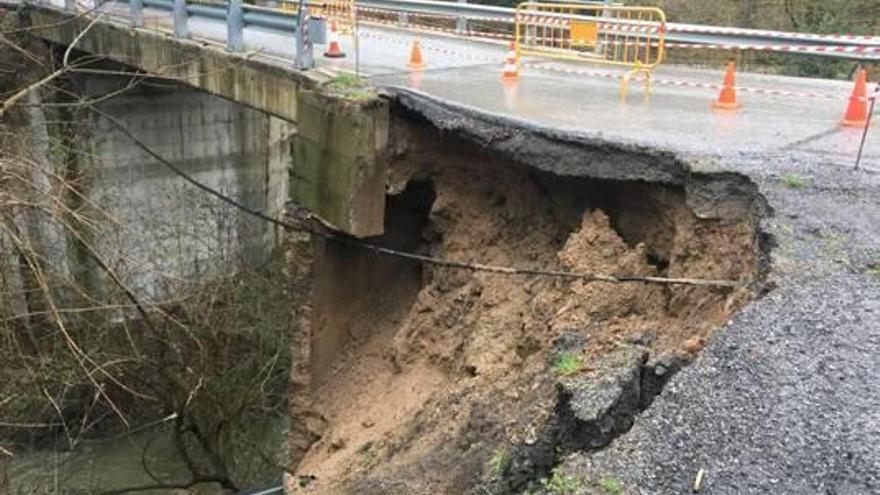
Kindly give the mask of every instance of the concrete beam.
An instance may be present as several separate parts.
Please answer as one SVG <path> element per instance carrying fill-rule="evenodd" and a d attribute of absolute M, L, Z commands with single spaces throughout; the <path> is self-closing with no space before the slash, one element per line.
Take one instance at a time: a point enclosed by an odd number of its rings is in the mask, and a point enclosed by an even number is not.
<path fill-rule="evenodd" d="M 366 237 L 382 234 L 384 230 L 386 160 L 384 154 L 389 132 L 389 108 L 387 102 L 377 99 L 364 102 L 355 102 L 313 91 L 300 91 L 298 133 L 295 141 L 290 190 L 293 201 L 320 214 L 326 220 L 355 236 Z"/>
<path fill-rule="evenodd" d="M 216 95 L 248 106 L 288 121 L 297 122 L 297 92 L 300 87 L 314 87 L 320 80 L 292 68 L 282 63 L 226 51 L 223 45 L 174 38 L 169 34 L 137 28 L 107 19 L 92 26 L 78 42 L 76 48 L 158 76 L 167 77 Z M 31 23 L 35 28 L 32 33 L 50 42 L 65 46 L 69 45 L 88 25 L 90 19 L 38 6 L 28 6 Z"/>

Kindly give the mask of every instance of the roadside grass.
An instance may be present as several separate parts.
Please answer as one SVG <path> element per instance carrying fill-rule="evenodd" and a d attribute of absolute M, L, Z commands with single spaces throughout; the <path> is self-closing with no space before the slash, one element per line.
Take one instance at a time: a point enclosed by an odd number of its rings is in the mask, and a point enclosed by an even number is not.
<path fill-rule="evenodd" d="M 507 467 L 510 460 L 509 452 L 504 447 L 499 447 L 494 452 L 488 463 L 488 470 L 491 477 L 495 479 L 499 478 Z"/>
<path fill-rule="evenodd" d="M 553 372 L 560 376 L 568 376 L 578 372 L 582 369 L 583 363 L 580 356 L 570 352 L 564 352 L 558 355 L 552 366 Z"/>
<path fill-rule="evenodd" d="M 614 478 L 607 477 L 600 480 L 600 487 L 605 495 L 623 495 L 623 487 L 622 483 L 618 480 Z"/>
<path fill-rule="evenodd" d="M 582 486 L 582 482 L 574 477 L 567 476 L 556 470 L 554 470 L 551 477 L 542 479 L 540 483 L 543 489 L 553 495 L 574 495 Z"/>
<path fill-rule="evenodd" d="M 363 101 L 371 99 L 375 97 L 376 93 L 375 89 L 353 73 L 341 72 L 323 84 L 322 88 L 326 93 L 339 96 L 346 99 L 354 101 Z"/>
<path fill-rule="evenodd" d="M 807 187 L 809 184 L 809 180 L 806 178 L 796 173 L 789 172 L 782 175 L 781 179 L 784 184 L 790 188 L 795 189 L 801 189 Z"/>

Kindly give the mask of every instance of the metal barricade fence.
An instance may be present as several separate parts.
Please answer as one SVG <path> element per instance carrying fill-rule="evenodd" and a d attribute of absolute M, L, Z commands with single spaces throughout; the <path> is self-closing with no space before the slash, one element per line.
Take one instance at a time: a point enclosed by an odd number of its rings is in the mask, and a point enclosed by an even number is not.
<path fill-rule="evenodd" d="M 349 33 L 353 31 L 355 26 L 355 17 L 356 13 L 354 0 L 323 0 L 322 16 L 326 17 L 328 23 L 336 22 L 339 30 L 343 33 Z"/>
<path fill-rule="evenodd" d="M 340 32 L 347 33 L 353 31 L 355 23 L 355 5 L 354 0 L 312 0 L 305 3 L 312 8 L 312 16 L 326 19 L 329 29 L 329 23 L 335 21 Z M 299 9 L 299 2 L 294 0 L 282 0 L 278 3 L 282 11 L 297 12 Z"/>
<path fill-rule="evenodd" d="M 666 21 L 665 14 L 661 9 L 650 7 L 528 2 L 517 5 L 515 21 L 515 40 L 517 55 L 547 57 L 561 60 L 582 61 L 629 68 L 629 72 L 621 80 L 621 96 L 625 97 L 630 79 L 636 74 L 643 73 L 646 79 L 646 95 L 650 93 L 650 83 L 654 68 L 663 61 L 665 47 Z"/>

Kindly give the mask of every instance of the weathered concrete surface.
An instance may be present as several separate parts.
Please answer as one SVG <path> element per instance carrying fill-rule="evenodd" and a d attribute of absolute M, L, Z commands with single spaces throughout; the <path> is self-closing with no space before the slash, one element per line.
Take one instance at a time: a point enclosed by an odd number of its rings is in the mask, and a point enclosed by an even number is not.
<path fill-rule="evenodd" d="M 304 90 L 299 93 L 299 132 L 296 139 L 294 165 L 291 171 L 291 197 L 293 201 L 317 213 L 326 220 L 353 235 L 362 237 L 382 234 L 385 206 L 385 178 L 386 162 L 384 152 L 388 140 L 389 112 L 387 103 L 378 99 L 365 102 L 354 102 L 341 98 Z"/>
<path fill-rule="evenodd" d="M 253 218 L 224 203 L 203 194 L 145 152 L 113 124 L 96 113 L 81 109 L 75 114 L 45 114 L 41 107 L 34 107 L 30 121 L 30 135 L 46 164 L 74 164 L 81 190 L 88 202 L 82 209 L 98 226 L 89 234 L 97 252 L 141 297 L 166 298 L 192 283 L 235 272 L 238 268 L 263 264 L 279 241 L 278 228 Z M 200 91 L 174 84 L 167 86 L 142 85 L 131 88 L 97 104 L 99 110 L 115 118 L 149 148 L 201 182 L 226 194 L 247 206 L 278 217 L 287 201 L 287 172 L 291 159 L 292 124 L 258 111 Z M 129 80 L 113 76 L 75 75 L 67 83 L 70 90 L 89 99 L 121 90 Z M 70 239 L 56 239 L 53 259 L 61 266 L 73 262 L 71 247 L 77 243 Z M 102 277 L 96 267 L 90 267 L 96 276 Z"/>
<path fill-rule="evenodd" d="M 315 84 L 315 79 L 290 67 L 273 64 L 263 60 L 225 51 L 225 46 L 172 38 L 162 33 L 145 29 L 135 29 L 128 25 L 106 19 L 92 25 L 77 42 L 77 49 L 104 57 L 151 74 L 172 79 L 292 122 L 297 122 L 297 91 L 301 86 L 310 87 Z M 89 24 L 89 18 L 72 16 L 50 8 L 28 6 L 31 25 L 35 27 L 33 34 L 60 45 L 68 46 Z"/>
<path fill-rule="evenodd" d="M 224 46 L 173 38 L 159 32 L 132 27 L 106 18 L 88 28 L 89 18 L 71 16 L 50 8 L 28 7 L 34 35 L 63 46 L 68 45 L 81 33 L 75 48 L 156 76 L 177 81 L 297 125 L 296 167 L 290 182 L 291 199 L 305 206 L 344 232 L 361 237 L 382 234 L 384 205 L 383 162 L 377 159 L 387 141 L 387 105 L 375 100 L 359 103 L 324 96 L 315 90 L 327 77 L 318 73 L 304 73 L 276 60 L 226 52 Z"/>

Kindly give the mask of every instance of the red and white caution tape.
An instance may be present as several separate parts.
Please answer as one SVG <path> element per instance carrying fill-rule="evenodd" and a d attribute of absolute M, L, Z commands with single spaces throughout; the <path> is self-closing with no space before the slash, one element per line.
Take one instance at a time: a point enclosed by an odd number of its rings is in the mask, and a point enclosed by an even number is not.
<path fill-rule="evenodd" d="M 544 26 L 553 26 L 557 27 L 568 26 L 570 23 L 570 19 L 559 16 L 551 16 L 536 14 L 517 14 L 517 22 L 521 24 Z"/>
<path fill-rule="evenodd" d="M 497 32 L 488 32 L 471 29 L 461 32 L 454 28 L 450 27 L 423 25 L 413 25 L 403 26 L 395 20 L 383 19 L 374 19 L 364 20 L 365 23 L 407 28 L 416 31 L 422 31 L 449 34 L 476 40 L 496 41 L 497 40 L 513 40 L 515 36 L 511 33 Z"/>
<path fill-rule="evenodd" d="M 789 39 L 800 39 L 812 41 L 821 41 L 872 44 L 880 44 L 880 36 L 841 34 L 817 34 L 753 29 L 735 28 L 715 26 L 708 26 L 684 24 L 667 23 L 667 31 L 672 32 L 718 34 L 749 36 L 759 36 L 768 38 Z"/>
<path fill-rule="evenodd" d="M 515 21 L 511 18 L 503 17 L 494 17 L 472 16 L 465 14 L 461 15 L 443 14 L 432 13 L 410 12 L 357 5 L 356 8 L 358 12 L 376 13 L 380 14 L 397 16 L 401 15 L 405 15 L 412 18 L 430 18 L 454 21 L 463 18 L 469 20 L 478 21 L 505 23 L 512 23 Z"/>
<path fill-rule="evenodd" d="M 493 56 L 486 54 L 468 53 L 457 50 L 449 49 L 429 43 L 420 42 L 420 46 L 421 50 L 431 52 L 440 53 L 462 59 L 468 59 L 476 61 L 489 63 L 496 62 L 500 64 L 503 60 L 499 57 Z M 411 37 L 389 36 L 363 30 L 359 32 L 359 36 L 363 38 L 370 38 L 401 45 L 409 46 L 416 37 Z"/>
<path fill-rule="evenodd" d="M 783 52 L 806 53 L 842 53 L 861 54 L 880 53 L 880 46 L 850 45 L 804 46 L 796 45 L 767 45 L 745 44 L 732 44 L 714 45 L 682 43 L 665 43 L 666 48 L 698 49 L 721 50 L 743 50 L 760 51 Z"/>
<path fill-rule="evenodd" d="M 814 98 L 832 100 L 849 99 L 850 95 L 844 95 L 813 92 L 806 92 L 737 86 L 733 88 L 740 92 L 776 96 L 802 98 Z M 622 80 L 623 74 L 619 73 L 577 68 L 555 64 L 537 64 L 528 66 L 538 69 L 580 76 L 588 76 Z M 655 79 L 651 81 L 658 85 L 719 90 L 724 86 L 717 83 L 709 83 L 687 80 Z M 870 97 L 863 100 L 869 100 L 874 97 Z"/>
<path fill-rule="evenodd" d="M 653 23 L 639 23 L 632 21 L 620 20 L 622 21 L 600 23 L 599 27 L 601 31 L 617 31 L 641 33 L 646 33 L 657 34 L 665 31 L 665 27 L 663 24 Z"/>

